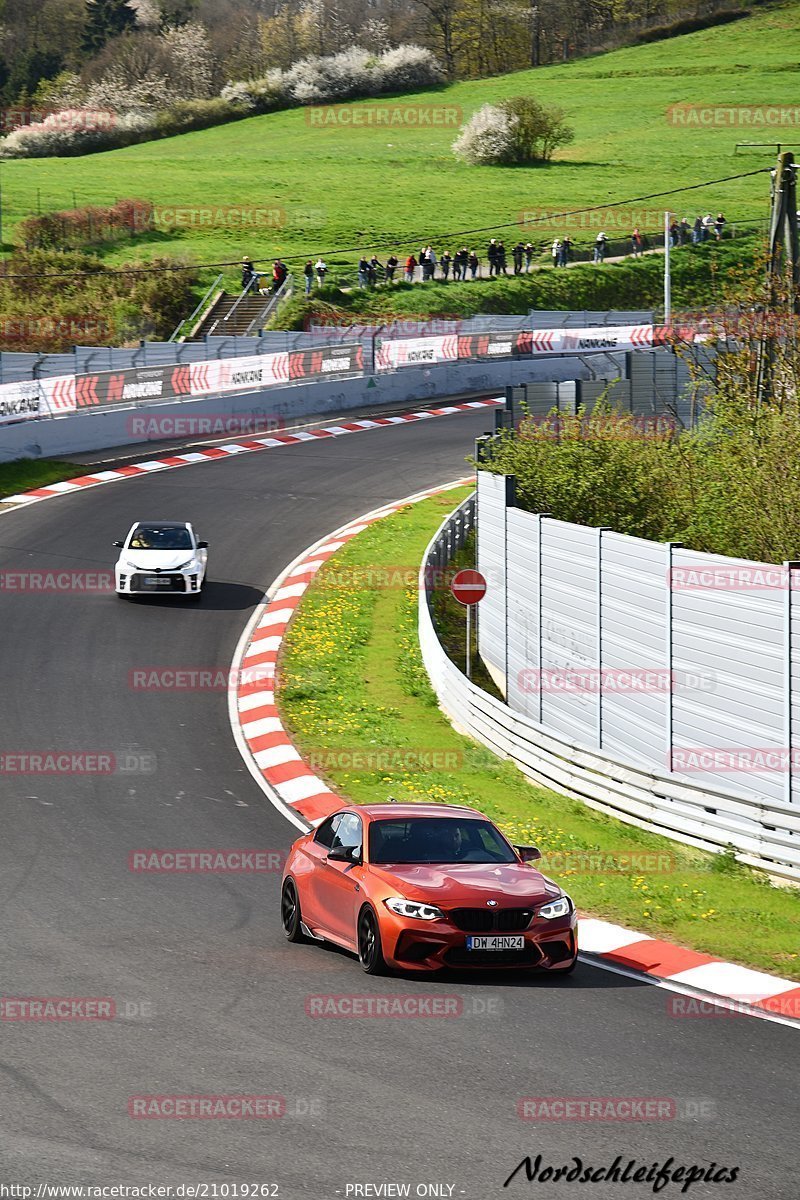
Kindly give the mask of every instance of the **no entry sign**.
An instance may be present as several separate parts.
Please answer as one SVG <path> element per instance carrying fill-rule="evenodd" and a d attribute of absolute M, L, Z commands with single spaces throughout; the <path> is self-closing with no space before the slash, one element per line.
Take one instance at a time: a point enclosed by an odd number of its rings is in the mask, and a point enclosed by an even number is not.
<path fill-rule="evenodd" d="M 457 601 L 463 605 L 468 606 L 478 603 L 485 595 L 487 588 L 487 583 L 485 578 L 479 571 L 468 569 L 459 571 L 453 578 L 451 585 L 452 594 Z"/>

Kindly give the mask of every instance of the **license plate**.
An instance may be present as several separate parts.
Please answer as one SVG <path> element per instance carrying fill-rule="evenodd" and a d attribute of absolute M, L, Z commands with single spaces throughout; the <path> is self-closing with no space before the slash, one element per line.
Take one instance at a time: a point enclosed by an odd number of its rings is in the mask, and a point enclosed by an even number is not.
<path fill-rule="evenodd" d="M 468 936 L 466 940 L 467 949 L 478 951 L 497 951 L 520 950 L 524 949 L 525 942 L 524 935 L 502 935 Z"/>
<path fill-rule="evenodd" d="M 171 587 L 171 581 L 168 576 L 144 576 L 144 582 L 145 586 L 152 587 Z"/>

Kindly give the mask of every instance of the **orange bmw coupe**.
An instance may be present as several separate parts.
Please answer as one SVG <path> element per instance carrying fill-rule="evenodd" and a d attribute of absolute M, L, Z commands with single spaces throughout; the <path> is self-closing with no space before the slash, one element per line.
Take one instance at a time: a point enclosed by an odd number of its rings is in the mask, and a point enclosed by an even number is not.
<path fill-rule="evenodd" d="M 475 809 L 444 805 L 391 803 L 343 808 L 293 844 L 287 859 L 281 891 L 281 920 L 288 941 L 328 941 L 357 954 L 363 970 L 376 975 L 388 969 L 429 973 L 446 968 L 541 968 L 565 974 L 574 968 L 577 958 L 577 918 L 571 898 L 531 864 L 542 856 L 536 847 L 513 846 L 490 820 Z"/>

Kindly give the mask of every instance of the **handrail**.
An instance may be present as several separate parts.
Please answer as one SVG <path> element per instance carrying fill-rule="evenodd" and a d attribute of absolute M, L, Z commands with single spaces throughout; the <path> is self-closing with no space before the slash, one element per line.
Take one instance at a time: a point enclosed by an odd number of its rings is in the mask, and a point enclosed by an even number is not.
<path fill-rule="evenodd" d="M 190 316 L 181 320 L 168 340 L 172 344 L 176 339 L 178 333 L 184 325 L 193 321 L 224 277 L 220 272 Z"/>
<path fill-rule="evenodd" d="M 293 294 L 294 277 L 292 273 L 288 273 L 278 290 L 271 295 L 265 307 L 250 323 L 245 332 L 245 336 L 251 335 L 255 327 L 261 329 L 269 317 L 279 306 Z"/>
<path fill-rule="evenodd" d="M 228 321 L 235 313 L 241 303 L 252 289 L 258 282 L 259 278 L 259 274 L 253 274 L 237 299 L 223 319 L 223 323 Z"/>

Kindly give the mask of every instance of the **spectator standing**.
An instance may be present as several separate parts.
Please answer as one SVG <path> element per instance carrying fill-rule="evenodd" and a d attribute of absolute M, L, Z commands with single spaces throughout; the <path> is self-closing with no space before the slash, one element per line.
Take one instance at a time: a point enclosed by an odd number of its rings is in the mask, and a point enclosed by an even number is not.
<path fill-rule="evenodd" d="M 528 242 L 524 245 L 525 268 L 526 273 L 530 273 L 534 248 L 532 243 Z"/>
<path fill-rule="evenodd" d="M 524 251 L 523 243 L 519 242 L 513 247 L 512 256 L 515 276 L 522 273 L 522 267 Z"/>
<path fill-rule="evenodd" d="M 563 267 L 567 267 L 571 257 L 572 243 L 568 235 L 565 235 L 561 242 L 561 264 Z"/>
<path fill-rule="evenodd" d="M 315 265 L 315 269 L 319 288 L 323 286 L 327 272 L 327 265 L 322 257 L 320 256 Z"/>
<path fill-rule="evenodd" d="M 551 254 L 554 267 L 558 267 L 561 263 L 561 242 L 557 237 L 553 242 L 551 249 Z"/>
<path fill-rule="evenodd" d="M 691 225 L 688 218 L 684 217 L 680 222 L 679 231 L 679 239 L 680 245 L 686 245 L 691 239 Z"/>
<path fill-rule="evenodd" d="M 702 224 L 702 241 L 704 242 L 710 238 L 712 230 L 714 229 L 714 219 L 710 213 L 708 213 L 703 217 Z"/>
<path fill-rule="evenodd" d="M 498 274 L 502 271 L 503 275 L 507 274 L 507 268 L 506 251 L 503 240 L 498 242 L 496 249 L 496 274 Z"/>
<path fill-rule="evenodd" d="M 440 263 L 441 274 L 444 281 L 448 280 L 452 261 L 452 257 L 448 251 L 444 251 L 439 261 Z"/>
<path fill-rule="evenodd" d="M 459 249 L 454 253 L 452 263 L 453 278 L 454 282 L 460 281 L 462 277 L 462 263 L 461 250 Z"/>
<path fill-rule="evenodd" d="M 385 270 L 386 277 L 386 281 L 392 283 L 394 279 L 395 272 L 399 264 L 399 261 L 396 255 L 393 253 L 387 258 L 387 262 Z"/>
<path fill-rule="evenodd" d="M 633 257 L 637 258 L 641 256 L 643 247 L 642 236 L 637 225 L 634 229 L 631 236 L 631 246 Z"/>
<path fill-rule="evenodd" d="M 273 291 L 276 292 L 281 288 L 288 274 L 288 269 L 281 259 L 276 259 L 273 264 Z"/>
<path fill-rule="evenodd" d="M 467 271 L 469 263 L 470 253 L 466 246 L 463 246 L 458 253 L 458 257 L 460 257 L 461 269 L 461 278 L 466 281 L 467 277 Z"/>
<path fill-rule="evenodd" d="M 242 258 L 241 285 L 243 291 L 256 285 L 254 281 L 258 279 L 258 274 L 253 265 L 252 260 L 246 256 Z"/>
<path fill-rule="evenodd" d="M 370 264 L 366 256 L 362 256 L 359 261 L 358 268 L 358 280 L 359 288 L 364 289 L 368 288 L 369 282 Z"/>
<path fill-rule="evenodd" d="M 470 272 L 472 281 L 476 278 L 476 274 L 479 266 L 479 260 L 474 250 L 470 250 L 467 262 Z"/>
<path fill-rule="evenodd" d="M 601 231 L 596 237 L 594 245 L 593 258 L 595 263 L 603 263 L 607 247 L 607 238 L 605 232 Z"/>
<path fill-rule="evenodd" d="M 405 272 L 405 281 L 412 284 L 414 280 L 414 274 L 417 264 L 417 260 L 413 253 L 407 257 L 404 270 Z"/>
<path fill-rule="evenodd" d="M 714 223 L 715 233 L 717 240 L 720 240 L 723 234 L 727 221 L 722 212 L 718 213 Z"/>
<path fill-rule="evenodd" d="M 313 284 L 314 272 L 314 268 L 312 260 L 309 259 L 303 268 L 305 281 L 305 295 L 308 296 L 311 292 Z"/>
<path fill-rule="evenodd" d="M 438 260 L 435 252 L 430 244 L 426 250 L 427 259 L 429 266 L 429 273 L 428 278 L 432 280 L 434 278 Z"/>
<path fill-rule="evenodd" d="M 497 260 L 498 256 L 497 251 L 497 242 L 495 238 L 492 238 L 487 248 L 487 257 L 489 264 L 489 276 L 496 275 L 497 273 Z"/>
<path fill-rule="evenodd" d="M 383 266 L 380 262 L 376 255 L 373 255 L 369 263 L 369 283 L 374 286 L 378 281 L 378 272 L 384 270 Z"/>
<path fill-rule="evenodd" d="M 702 220 L 698 215 L 693 223 L 692 232 L 692 244 L 699 244 L 702 240 Z"/>
<path fill-rule="evenodd" d="M 679 242 L 680 227 L 676 219 L 673 219 L 669 227 L 670 246 L 674 247 L 678 246 Z"/>

